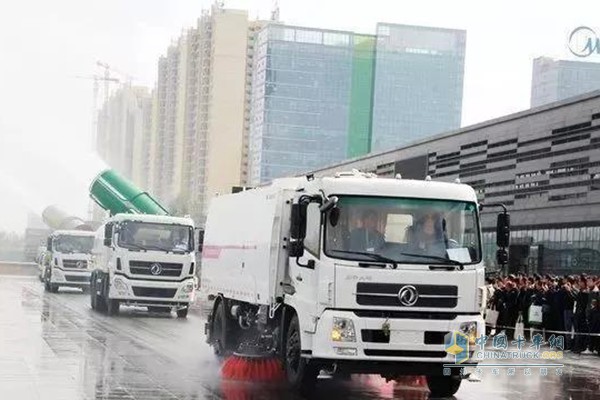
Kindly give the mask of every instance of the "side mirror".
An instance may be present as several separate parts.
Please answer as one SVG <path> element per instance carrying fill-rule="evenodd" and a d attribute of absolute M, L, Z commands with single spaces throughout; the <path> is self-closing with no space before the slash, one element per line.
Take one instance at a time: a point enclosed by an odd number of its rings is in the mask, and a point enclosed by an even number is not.
<path fill-rule="evenodd" d="M 496 241 L 498 247 L 505 248 L 509 246 L 510 240 L 510 215 L 506 213 L 498 214 L 497 220 Z"/>
<path fill-rule="evenodd" d="M 301 257 L 304 253 L 304 246 L 303 241 L 306 235 L 306 222 L 307 204 L 303 203 L 292 203 L 290 232 L 290 241 L 288 249 L 290 257 Z"/>
<path fill-rule="evenodd" d="M 201 229 L 200 228 L 197 232 L 198 238 L 197 246 L 197 250 L 198 252 L 202 252 L 203 247 L 204 235 L 205 231 Z"/>
<path fill-rule="evenodd" d="M 104 237 L 103 244 L 108 247 L 112 246 L 113 223 L 107 223 L 104 228 Z"/>
<path fill-rule="evenodd" d="M 52 251 L 52 238 L 50 237 L 47 238 L 46 249 L 48 251 Z"/>
<path fill-rule="evenodd" d="M 319 207 L 321 213 L 325 213 L 335 208 L 339 199 L 338 198 L 337 196 L 332 196 L 328 198 L 328 200 Z"/>
<path fill-rule="evenodd" d="M 508 263 L 508 254 L 506 250 L 507 249 L 502 248 L 502 249 L 497 250 L 496 255 L 497 264 L 500 265 L 504 265 Z"/>

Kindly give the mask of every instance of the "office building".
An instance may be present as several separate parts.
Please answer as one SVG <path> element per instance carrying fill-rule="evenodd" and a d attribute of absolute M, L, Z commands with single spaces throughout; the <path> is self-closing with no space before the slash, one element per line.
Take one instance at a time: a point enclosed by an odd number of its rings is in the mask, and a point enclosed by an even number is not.
<path fill-rule="evenodd" d="M 356 169 L 392 178 L 399 173 L 403 179 L 424 179 L 428 174 L 433 180 L 454 181 L 458 178 L 461 182 L 472 186 L 483 203 L 504 203 L 511 214 L 512 226 L 509 268 L 510 273 L 518 271 L 561 274 L 576 272 L 600 273 L 600 129 L 600 90 L 583 95 L 446 133 L 412 143 L 401 148 L 352 159 L 310 172 L 320 176 Z M 493 271 L 495 267 L 495 216 L 498 210 L 484 209 L 482 217 L 485 265 Z"/>
<path fill-rule="evenodd" d="M 376 36 L 337 31 L 268 24 L 258 34 L 253 75 L 249 149 L 249 184 L 258 184 L 303 170 L 367 153 L 373 149 L 393 148 L 407 141 L 460 126 L 465 42 L 465 31 L 386 24 L 378 24 Z"/>
<path fill-rule="evenodd" d="M 533 60 L 533 67 L 531 91 L 531 107 L 536 107 L 558 101 L 589 92 L 600 89 L 600 63 L 578 61 L 558 60 L 546 57 L 540 57 Z"/>
<path fill-rule="evenodd" d="M 259 21 L 249 21 L 247 11 L 226 9 L 216 4 L 201 15 L 195 28 L 189 29 L 169 47 L 166 55 L 159 60 L 152 119 L 152 141 L 150 154 L 151 190 L 175 214 L 191 214 L 198 223 L 202 225 L 210 198 L 219 193 L 230 193 L 231 187 L 245 183 L 247 167 L 247 133 L 249 125 L 251 72 L 255 33 L 266 23 Z"/>
<path fill-rule="evenodd" d="M 459 128 L 461 124 L 466 31 L 458 30 L 379 23 L 377 29 L 372 135 L 371 151 L 381 151 L 390 149 L 433 134 Z"/>

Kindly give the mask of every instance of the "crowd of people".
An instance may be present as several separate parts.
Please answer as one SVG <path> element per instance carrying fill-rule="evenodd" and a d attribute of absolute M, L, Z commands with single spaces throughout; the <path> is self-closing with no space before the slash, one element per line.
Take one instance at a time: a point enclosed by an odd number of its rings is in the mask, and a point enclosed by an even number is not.
<path fill-rule="evenodd" d="M 519 274 L 504 277 L 488 278 L 486 284 L 487 310 L 497 310 L 496 323 L 488 324 L 487 329 L 488 335 L 493 330 L 497 332 L 504 330 L 509 340 L 514 340 L 515 328 L 518 322 L 523 322 L 525 339 L 529 340 L 533 331 L 543 334 L 546 341 L 551 334 L 564 336 L 565 349 L 577 353 L 600 352 L 600 277 L 586 274 L 565 276 L 538 275 L 530 276 Z M 530 306 L 540 306 L 535 309 L 541 311 L 541 321 L 530 321 Z"/>

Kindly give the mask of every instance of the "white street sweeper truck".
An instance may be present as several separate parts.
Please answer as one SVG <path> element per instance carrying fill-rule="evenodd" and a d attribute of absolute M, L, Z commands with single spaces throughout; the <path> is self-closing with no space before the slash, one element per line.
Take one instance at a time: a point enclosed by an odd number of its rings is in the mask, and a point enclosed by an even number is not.
<path fill-rule="evenodd" d="M 311 387 L 321 370 L 343 373 L 374 373 L 392 379 L 401 375 L 425 375 L 433 395 L 450 396 L 457 391 L 461 382 L 459 368 L 444 369 L 442 365 L 455 363 L 455 357 L 446 351 L 445 339 L 449 333 L 459 332 L 471 342 L 485 330 L 480 311 L 482 299 L 478 288 L 484 285 L 479 205 L 474 191 L 470 186 L 458 183 L 379 178 L 374 175 L 353 171 L 322 178 L 307 177 L 277 179 L 267 186 L 213 198 L 209 208 L 202 246 L 201 291 L 215 302 L 206 325 L 207 340 L 218 356 L 237 355 L 268 355 L 281 359 L 290 385 L 296 389 Z M 499 262 L 505 262 L 508 243 L 509 217 L 505 209 L 498 217 Z"/>

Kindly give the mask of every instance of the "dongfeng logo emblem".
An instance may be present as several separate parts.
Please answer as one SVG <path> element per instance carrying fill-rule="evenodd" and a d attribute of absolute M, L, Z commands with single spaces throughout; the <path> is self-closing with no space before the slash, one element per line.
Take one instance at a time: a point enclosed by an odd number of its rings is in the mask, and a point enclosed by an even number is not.
<path fill-rule="evenodd" d="M 83 261 L 77 261 L 76 266 L 77 268 L 81 269 L 85 268 L 85 265 Z"/>
<path fill-rule="evenodd" d="M 569 37 L 568 47 L 572 54 L 582 58 L 590 56 L 593 54 L 600 55 L 600 38 L 592 28 L 585 26 L 580 26 L 572 31 Z"/>
<path fill-rule="evenodd" d="M 401 288 L 398 294 L 398 297 L 402 305 L 407 306 L 413 306 L 417 301 L 419 297 L 417 289 L 413 285 L 408 285 Z"/>
<path fill-rule="evenodd" d="M 160 264 L 156 263 L 155 263 L 151 265 L 150 270 L 151 274 L 154 275 L 160 275 L 162 271 L 162 267 Z"/>

